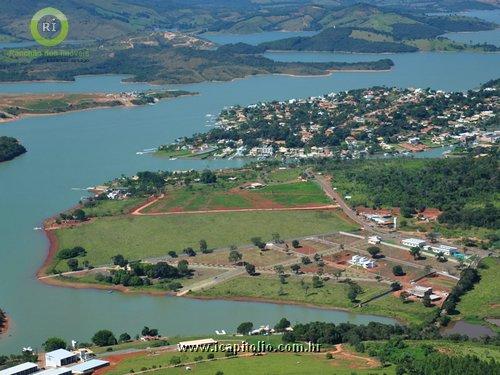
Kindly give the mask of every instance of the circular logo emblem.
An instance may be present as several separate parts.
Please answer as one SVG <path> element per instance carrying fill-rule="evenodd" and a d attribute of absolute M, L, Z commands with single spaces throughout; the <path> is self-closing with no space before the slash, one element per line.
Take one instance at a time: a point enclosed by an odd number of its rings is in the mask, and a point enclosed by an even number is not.
<path fill-rule="evenodd" d="M 48 7 L 38 11 L 31 20 L 30 25 L 30 30 L 34 40 L 43 46 L 50 47 L 58 45 L 66 39 L 69 31 L 69 23 L 67 17 L 62 12 L 55 8 Z"/>

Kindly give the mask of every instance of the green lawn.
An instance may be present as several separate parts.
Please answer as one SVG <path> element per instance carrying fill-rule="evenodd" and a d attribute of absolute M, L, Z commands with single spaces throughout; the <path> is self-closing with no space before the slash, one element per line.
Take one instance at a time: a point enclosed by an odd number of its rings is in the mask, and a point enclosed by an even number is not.
<path fill-rule="evenodd" d="M 256 194 L 259 194 L 265 198 L 282 205 L 288 207 L 311 204 L 327 204 L 331 202 L 319 186 L 313 182 L 296 182 L 294 183 L 286 183 L 266 186 L 265 188 L 259 190 Z"/>
<path fill-rule="evenodd" d="M 303 278 L 309 286 L 307 293 L 301 285 L 299 276 L 288 276 L 286 284 L 281 284 L 277 276 L 243 276 L 226 281 L 207 290 L 193 293 L 194 295 L 198 295 L 214 297 L 250 297 L 270 299 L 280 301 L 307 303 L 325 307 L 352 308 L 353 304 L 347 297 L 348 285 L 343 283 L 337 283 L 329 280 L 322 288 L 315 288 L 312 287 L 310 278 Z M 360 283 L 364 292 L 360 295 L 359 299 L 366 299 L 376 294 L 384 291 L 388 289 L 387 284 L 373 283 Z"/>
<path fill-rule="evenodd" d="M 281 284 L 276 276 L 269 276 L 244 276 L 232 279 L 206 290 L 194 292 L 194 296 L 206 296 L 218 298 L 244 297 L 261 298 L 285 302 L 292 302 L 316 305 L 321 307 L 342 308 L 351 309 L 355 312 L 385 316 L 403 320 L 410 323 L 421 323 L 434 309 L 425 307 L 420 302 L 404 303 L 397 298 L 390 294 L 375 300 L 360 308 L 355 308 L 353 303 L 347 298 L 348 285 L 329 281 L 321 288 L 312 288 L 310 278 L 306 278 L 306 283 L 310 286 L 307 293 L 301 285 L 298 277 L 292 276 L 287 279 L 287 284 Z M 357 299 L 364 300 L 389 289 L 388 285 L 375 282 L 359 282 L 364 292 Z"/>
<path fill-rule="evenodd" d="M 481 320 L 488 317 L 500 318 L 500 294 L 496 288 L 500 285 L 500 259 L 496 258 L 485 258 L 482 262 L 486 268 L 480 269 L 481 281 L 475 285 L 474 289 L 466 293 L 458 304 L 457 309 L 462 317 L 468 320 Z"/>
<path fill-rule="evenodd" d="M 259 236 L 266 240 L 274 233 L 279 233 L 283 239 L 337 231 L 341 230 L 346 231 L 355 229 L 354 225 L 339 217 L 337 213 L 329 211 L 269 211 L 265 212 L 235 212 L 204 214 L 169 215 L 161 216 L 136 216 L 104 217 L 76 227 L 56 230 L 60 248 L 83 246 L 87 251 L 86 258 L 78 258 L 82 261 L 86 259 L 95 266 L 109 263 L 111 257 L 119 253 L 131 260 L 135 260 L 164 255 L 171 250 L 180 251 L 189 246 L 198 248 L 199 239 L 205 239 L 211 248 L 224 247 L 233 244 L 237 245 L 250 243 L 250 238 Z"/>
<path fill-rule="evenodd" d="M 84 210 L 87 216 L 97 217 L 106 216 L 112 216 L 119 215 L 127 213 L 135 206 L 137 206 L 146 200 L 145 198 L 136 198 L 135 197 L 122 200 L 107 200 L 97 201 L 96 206 L 86 207 L 85 206 Z"/>
<path fill-rule="evenodd" d="M 141 356 L 124 360 L 117 367 L 112 369 L 107 375 L 121 375 L 132 371 L 136 372 L 147 369 L 155 369 L 151 374 L 157 375 L 186 374 L 185 366 L 188 362 L 191 369 L 188 373 L 199 374 L 207 374 L 212 375 L 220 371 L 225 375 L 238 374 L 236 375 L 247 374 L 287 375 L 291 374 L 302 375 L 333 374 L 343 375 L 358 374 L 395 374 L 394 367 L 387 367 L 383 369 L 358 369 L 358 366 L 365 366 L 365 361 L 361 359 L 347 360 L 343 358 L 326 359 L 325 354 L 293 353 L 275 353 L 258 356 L 240 356 L 228 359 L 218 353 L 214 356 L 218 359 L 196 363 L 191 363 L 195 357 L 200 356 L 205 360 L 207 355 L 198 353 L 184 353 L 170 352 L 157 355 Z M 178 368 L 165 368 L 170 365 L 170 359 L 174 356 L 179 356 L 183 362 Z"/>

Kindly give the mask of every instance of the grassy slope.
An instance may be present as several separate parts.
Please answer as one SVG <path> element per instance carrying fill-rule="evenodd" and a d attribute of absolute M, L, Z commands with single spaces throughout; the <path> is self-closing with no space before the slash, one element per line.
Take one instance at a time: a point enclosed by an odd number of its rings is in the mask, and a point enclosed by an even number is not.
<path fill-rule="evenodd" d="M 481 279 L 480 283 L 476 285 L 474 289 L 463 296 L 456 308 L 466 320 L 481 320 L 488 317 L 500 318 L 500 295 L 496 289 L 500 284 L 500 260 L 497 258 L 485 258 L 482 262 L 488 268 L 480 269 Z"/>
<path fill-rule="evenodd" d="M 347 285 L 330 281 L 322 288 L 309 288 L 307 296 L 298 279 L 294 277 L 288 279 L 287 284 L 282 285 L 276 277 L 262 276 L 254 277 L 244 276 L 227 281 L 207 290 L 195 293 L 193 295 L 215 297 L 245 297 L 262 298 L 285 302 L 305 303 L 325 307 L 353 309 L 353 304 L 347 299 Z M 369 303 L 371 304 L 354 310 L 358 312 L 388 316 L 412 323 L 419 323 L 428 315 L 431 310 L 426 308 L 420 303 L 403 303 L 391 294 Z M 375 282 L 371 283 L 360 283 L 364 291 L 359 298 L 364 300 L 388 289 L 388 285 Z M 280 286 L 283 290 L 284 295 L 279 295 Z"/>
<path fill-rule="evenodd" d="M 222 371 L 225 375 L 236 374 L 271 374 L 275 375 L 282 374 L 311 375 L 331 373 L 342 375 L 352 374 L 354 369 L 357 374 L 394 374 L 394 368 L 390 367 L 382 369 L 358 370 L 355 365 L 364 365 L 364 361 L 360 360 L 349 361 L 337 360 L 327 360 L 324 354 L 305 354 L 281 353 L 279 354 L 268 354 L 261 356 L 255 356 L 216 360 L 189 365 L 193 374 L 214 374 L 218 371 Z M 174 356 L 180 356 L 184 364 L 201 354 L 169 352 L 154 356 L 141 356 L 125 360 L 106 375 L 117 375 L 130 372 L 130 370 L 139 371 L 144 367 L 150 368 L 160 366 L 165 367 L 169 365 L 170 358 Z M 186 374 L 185 365 L 177 368 L 166 368 L 155 371 L 154 374 L 160 375 L 169 374 Z M 215 357 L 223 357 L 218 352 Z M 206 353 L 201 357 L 206 358 Z M 270 341 L 265 337 L 266 342 Z"/>
<path fill-rule="evenodd" d="M 300 237 L 313 234 L 355 229 L 353 225 L 348 223 L 332 212 L 241 212 L 237 213 L 196 214 L 165 216 L 121 217 L 108 217 L 84 224 L 73 229 L 63 229 L 56 232 L 61 248 L 82 245 L 88 252 L 86 258 L 94 265 L 107 264 L 113 255 L 120 253 L 131 260 L 164 255 L 170 250 L 179 251 L 188 246 L 197 248 L 199 239 L 205 239 L 210 247 L 219 247 L 249 243 L 251 237 L 260 236 L 266 239 L 270 238 L 272 233 L 279 232 L 282 238 Z"/>

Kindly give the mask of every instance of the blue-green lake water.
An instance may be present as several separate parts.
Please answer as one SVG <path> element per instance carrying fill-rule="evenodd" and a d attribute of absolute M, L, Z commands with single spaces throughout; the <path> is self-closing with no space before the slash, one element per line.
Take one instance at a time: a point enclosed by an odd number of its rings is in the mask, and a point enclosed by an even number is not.
<path fill-rule="evenodd" d="M 225 106 L 236 104 L 249 104 L 257 101 L 307 96 L 374 85 L 427 87 L 450 90 L 467 90 L 499 75 L 500 54 L 433 53 L 390 55 L 396 65 L 393 70 L 386 72 L 349 72 L 320 77 L 258 76 L 226 82 L 216 82 L 175 86 L 200 93 L 196 96 L 183 97 L 161 102 L 154 106 L 93 110 L 59 115 L 27 118 L 16 122 L 0 125 L 0 134 L 17 137 L 28 148 L 28 153 L 10 162 L 0 164 L 0 305 L 12 319 L 12 330 L 0 339 L 0 353 L 18 352 L 23 346 L 39 347 L 46 337 L 54 336 L 87 341 L 97 329 L 108 328 L 116 332 L 136 333 L 145 325 L 158 328 L 165 335 L 213 334 L 214 329 L 233 331 L 238 323 L 249 320 L 256 324 L 273 323 L 284 316 L 294 322 L 316 320 L 365 323 L 371 320 L 391 323 L 390 319 L 296 306 L 226 301 L 202 301 L 182 298 L 129 295 L 93 290 L 77 290 L 47 286 L 36 281 L 35 273 L 45 257 L 48 243 L 43 234 L 34 230 L 44 219 L 73 205 L 83 193 L 75 189 L 94 185 L 123 174 L 132 174 L 140 170 L 203 168 L 219 168 L 241 165 L 242 161 L 222 161 L 170 160 L 149 155 L 136 155 L 137 151 L 172 141 L 176 138 L 205 130 L 206 113 L 216 114 Z M 0 92 L 108 92 L 147 89 L 152 87 L 145 84 L 122 84 L 120 76 L 87 76 L 70 83 L 32 83 L 0 84 Z M 387 55 L 309 54 L 279 54 L 279 59 L 317 61 L 358 61 L 363 59 L 382 58 Z"/>

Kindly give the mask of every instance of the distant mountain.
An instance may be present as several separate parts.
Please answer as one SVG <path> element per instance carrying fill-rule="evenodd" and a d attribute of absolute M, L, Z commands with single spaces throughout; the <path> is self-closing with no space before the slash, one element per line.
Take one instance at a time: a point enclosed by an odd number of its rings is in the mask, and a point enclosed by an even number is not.
<path fill-rule="evenodd" d="M 69 40 L 108 40 L 133 34 L 140 34 L 154 30 L 176 30 L 196 32 L 207 31 L 220 31 L 238 33 L 248 33 L 277 30 L 297 31 L 306 30 L 321 30 L 333 27 L 347 27 L 368 29 L 391 34 L 394 38 L 433 37 L 447 31 L 464 31 L 492 29 L 495 25 L 474 18 L 443 16 L 430 17 L 410 6 L 416 3 L 400 0 L 377 0 L 371 3 L 385 5 L 381 7 L 349 0 L 326 1 L 322 0 L 235 0 L 229 1 L 221 0 L 66 0 L 18 0 L 3 3 L 0 15 L 0 40 L 19 39 L 31 39 L 28 27 L 29 22 L 34 13 L 40 9 L 49 6 L 56 7 L 68 16 L 70 24 Z M 429 9 L 422 11 L 437 10 L 448 4 L 448 0 L 422 0 L 417 2 L 429 4 Z"/>

